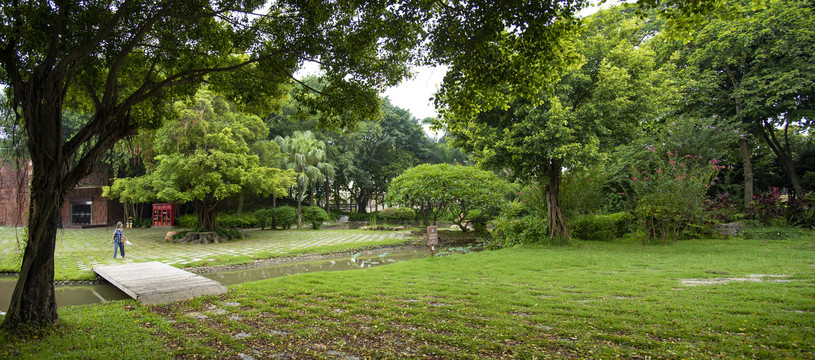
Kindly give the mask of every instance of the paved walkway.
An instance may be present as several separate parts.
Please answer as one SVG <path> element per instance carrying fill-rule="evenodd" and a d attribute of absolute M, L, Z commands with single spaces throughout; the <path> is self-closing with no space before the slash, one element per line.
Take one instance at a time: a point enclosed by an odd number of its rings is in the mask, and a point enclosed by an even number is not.
<path fill-rule="evenodd" d="M 361 247 L 386 241 L 397 241 L 411 237 L 407 232 L 391 232 L 351 230 L 284 230 L 266 231 L 249 230 L 249 238 L 220 244 L 198 245 L 188 245 L 164 242 L 164 236 L 168 229 L 125 229 L 125 235 L 134 245 L 126 248 L 126 259 L 113 259 L 113 247 L 110 243 L 113 227 L 92 229 L 64 229 L 58 233 L 55 253 L 56 267 L 73 267 L 80 271 L 90 271 L 94 266 L 135 262 L 157 261 L 171 265 L 207 261 L 214 261 L 214 257 L 228 256 L 258 258 L 268 258 L 277 255 L 300 253 L 308 249 L 346 245 L 350 248 Z M 19 229 L 9 228 L 0 228 L 0 262 L 9 263 L 16 257 L 17 237 L 24 233 Z"/>

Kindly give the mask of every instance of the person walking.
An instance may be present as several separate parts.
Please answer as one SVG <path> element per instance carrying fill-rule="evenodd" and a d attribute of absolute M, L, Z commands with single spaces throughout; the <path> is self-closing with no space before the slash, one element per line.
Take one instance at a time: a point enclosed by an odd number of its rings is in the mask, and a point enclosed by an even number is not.
<path fill-rule="evenodd" d="M 114 259 L 117 258 L 117 251 L 121 252 L 121 257 L 125 259 L 125 242 L 127 239 L 124 235 L 122 222 L 117 222 L 116 227 L 114 231 L 113 236 L 111 243 L 114 244 Z"/>

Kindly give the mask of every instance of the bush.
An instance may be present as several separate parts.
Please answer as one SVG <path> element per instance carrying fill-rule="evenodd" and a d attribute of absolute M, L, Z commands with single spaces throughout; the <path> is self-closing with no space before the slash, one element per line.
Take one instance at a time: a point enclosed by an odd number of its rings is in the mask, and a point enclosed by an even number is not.
<path fill-rule="evenodd" d="M 176 218 L 178 225 L 178 226 L 186 228 L 196 228 L 198 225 L 198 218 L 196 214 L 188 214 L 180 217 Z"/>
<path fill-rule="evenodd" d="M 753 219 L 758 221 L 765 225 L 769 225 L 770 221 L 783 215 L 785 211 L 785 206 L 781 190 L 777 187 L 773 187 L 768 191 L 753 196 L 753 200 L 746 210 L 746 215 L 749 219 Z"/>
<path fill-rule="evenodd" d="M 261 228 L 261 230 L 267 228 L 274 228 L 275 218 L 275 209 L 271 208 L 267 208 L 265 209 L 261 209 L 254 212 L 254 215 L 257 220 L 258 224 Z"/>
<path fill-rule="evenodd" d="M 572 225 L 572 235 L 583 240 L 609 240 L 621 237 L 626 233 L 630 231 L 635 218 L 630 212 L 617 212 L 617 213 L 602 215 L 581 215 L 574 218 Z"/>
<path fill-rule="evenodd" d="M 258 226 L 258 222 L 253 214 L 245 214 L 241 217 L 231 214 L 224 214 L 222 213 L 217 215 L 218 227 L 229 228 L 252 228 Z"/>
<path fill-rule="evenodd" d="M 328 221 L 328 216 L 326 212 L 321 207 L 315 206 L 306 206 L 302 208 L 302 220 L 305 222 L 311 222 L 313 229 L 318 230 L 322 227 L 323 222 Z"/>
<path fill-rule="evenodd" d="M 645 244 L 672 242 L 682 238 L 693 237 L 710 230 L 706 225 L 707 217 L 705 210 L 705 196 L 717 173 L 726 167 L 711 159 L 706 165 L 701 156 L 689 155 L 681 156 L 679 152 L 667 151 L 668 157 L 652 165 L 657 168 L 643 169 L 632 169 L 631 184 L 639 199 L 635 212 L 638 223 L 638 235 Z"/>
<path fill-rule="evenodd" d="M 414 220 L 415 216 L 415 212 L 412 208 L 404 207 L 399 208 L 390 208 L 384 209 L 379 212 L 379 218 L 390 221 L 398 221 L 402 222 Z"/>
<path fill-rule="evenodd" d="M 546 220 L 536 216 L 531 215 L 518 219 L 514 219 L 506 217 L 499 217 L 495 224 L 494 237 L 493 241 L 488 246 L 488 248 L 494 249 L 519 245 L 536 243 L 549 238 L 549 229 Z"/>
<path fill-rule="evenodd" d="M 376 215 L 380 212 L 365 213 L 361 213 L 353 212 L 346 215 L 350 216 L 349 217 L 349 221 L 371 221 L 371 219 L 372 215 Z"/>
<path fill-rule="evenodd" d="M 288 206 L 282 206 L 274 209 L 274 221 L 272 227 L 274 228 L 289 229 L 293 225 L 297 223 L 297 211 L 294 207 Z"/>

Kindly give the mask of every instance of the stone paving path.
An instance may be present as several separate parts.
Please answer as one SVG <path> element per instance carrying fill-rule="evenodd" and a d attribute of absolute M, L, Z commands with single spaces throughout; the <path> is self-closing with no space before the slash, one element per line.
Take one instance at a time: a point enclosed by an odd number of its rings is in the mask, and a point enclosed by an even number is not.
<path fill-rule="evenodd" d="M 126 248 L 126 259 L 113 259 L 113 247 L 110 243 L 113 227 L 90 229 L 64 229 L 58 233 L 55 252 L 56 267 L 74 267 L 81 271 L 90 271 L 94 266 L 133 262 L 157 261 L 172 265 L 211 260 L 216 256 L 255 257 L 262 253 L 267 258 L 277 254 L 296 253 L 308 249 L 339 245 L 349 245 L 348 248 L 361 247 L 382 241 L 408 239 L 410 236 L 408 232 L 397 232 L 333 230 L 314 231 L 310 230 L 278 230 L 272 231 L 249 230 L 249 238 L 220 244 L 198 245 L 187 245 L 164 242 L 164 236 L 168 229 L 125 229 L 125 235 L 134 245 Z M 23 236 L 22 230 L 0 226 L 0 261 L 7 262 L 16 255 L 17 242 L 16 237 Z"/>

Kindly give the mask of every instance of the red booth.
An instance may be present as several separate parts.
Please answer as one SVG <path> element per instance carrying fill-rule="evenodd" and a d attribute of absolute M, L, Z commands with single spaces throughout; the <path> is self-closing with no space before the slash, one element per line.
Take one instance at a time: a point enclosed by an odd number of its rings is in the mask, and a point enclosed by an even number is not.
<path fill-rule="evenodd" d="M 174 211 L 175 209 L 174 204 L 160 203 L 162 204 L 153 204 L 153 227 L 170 227 L 174 225 Z"/>

